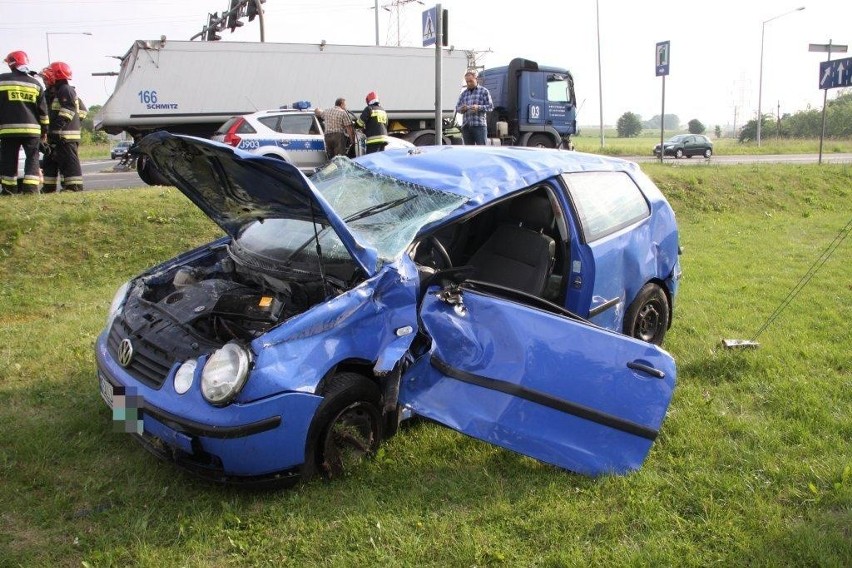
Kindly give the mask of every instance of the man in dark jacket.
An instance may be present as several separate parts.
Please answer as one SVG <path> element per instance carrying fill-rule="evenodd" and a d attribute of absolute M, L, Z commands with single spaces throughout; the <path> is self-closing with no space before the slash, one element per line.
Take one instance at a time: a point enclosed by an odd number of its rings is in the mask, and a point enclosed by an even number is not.
<path fill-rule="evenodd" d="M 21 189 L 24 193 L 38 193 L 40 184 L 39 143 L 47 129 L 48 121 L 47 107 L 42 86 L 28 67 L 28 55 L 22 51 L 15 51 L 8 54 L 4 61 L 8 64 L 11 72 L 0 74 L 0 192 L 5 194 L 18 192 L 18 160 L 19 150 L 23 147 L 26 157 Z"/>
<path fill-rule="evenodd" d="M 49 193 L 59 191 L 59 175 L 62 175 L 62 188 L 67 191 L 83 191 L 83 175 L 78 153 L 82 127 L 81 120 L 87 116 L 87 108 L 77 96 L 76 91 L 68 82 L 72 77 L 71 67 L 63 62 L 53 62 L 42 74 L 51 93 L 50 110 L 50 124 L 48 134 L 48 142 L 53 151 L 46 155 L 44 167 L 44 192 Z"/>
<path fill-rule="evenodd" d="M 370 92 L 366 97 L 366 103 L 367 105 L 357 121 L 357 126 L 364 129 L 364 133 L 366 138 L 366 154 L 384 150 L 388 142 L 388 119 L 386 111 L 380 106 L 378 98 L 375 92 Z"/>

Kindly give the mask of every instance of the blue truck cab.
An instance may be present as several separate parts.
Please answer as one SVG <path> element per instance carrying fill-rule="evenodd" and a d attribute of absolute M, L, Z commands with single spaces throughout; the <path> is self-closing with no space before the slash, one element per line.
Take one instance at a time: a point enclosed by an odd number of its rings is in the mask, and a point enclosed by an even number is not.
<path fill-rule="evenodd" d="M 573 77 L 567 69 L 541 65 L 531 60 L 516 58 L 509 65 L 484 70 L 479 75 L 480 84 L 489 90 L 494 104 L 494 110 L 488 117 L 488 135 L 492 144 L 557 148 L 573 148 L 569 137 L 577 132 L 577 109 Z"/>

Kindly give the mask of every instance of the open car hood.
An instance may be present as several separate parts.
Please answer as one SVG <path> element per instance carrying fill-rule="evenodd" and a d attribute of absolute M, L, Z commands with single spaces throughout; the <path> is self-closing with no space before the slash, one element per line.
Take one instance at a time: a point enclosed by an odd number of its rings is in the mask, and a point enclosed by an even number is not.
<path fill-rule="evenodd" d="M 306 177 L 294 166 L 281 160 L 246 153 L 220 143 L 194 137 L 155 132 L 142 139 L 136 151 L 150 158 L 159 171 L 230 236 L 235 239 L 245 227 L 255 221 L 278 218 L 296 219 L 331 226 L 357 264 L 369 275 L 376 274 L 378 254 L 374 248 L 358 241 L 340 217 Z"/>

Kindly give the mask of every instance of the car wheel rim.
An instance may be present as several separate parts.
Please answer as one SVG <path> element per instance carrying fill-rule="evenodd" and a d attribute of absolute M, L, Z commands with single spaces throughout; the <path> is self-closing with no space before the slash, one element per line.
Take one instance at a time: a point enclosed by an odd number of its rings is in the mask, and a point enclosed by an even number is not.
<path fill-rule="evenodd" d="M 661 308 L 657 302 L 649 302 L 642 306 L 637 317 L 637 336 L 644 341 L 651 342 L 656 338 L 662 323 Z"/>
<path fill-rule="evenodd" d="M 342 410 L 331 423 L 327 431 L 323 445 L 322 469 L 325 475 L 329 477 L 338 476 L 351 469 L 373 453 L 378 439 L 378 420 L 376 414 L 368 403 L 362 402 L 356 402 Z"/>

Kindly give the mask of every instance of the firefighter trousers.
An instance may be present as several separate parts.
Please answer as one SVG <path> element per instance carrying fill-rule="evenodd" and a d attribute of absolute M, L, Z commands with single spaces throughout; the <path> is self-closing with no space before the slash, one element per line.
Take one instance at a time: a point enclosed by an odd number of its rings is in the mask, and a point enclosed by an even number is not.
<path fill-rule="evenodd" d="M 61 189 L 67 191 L 83 191 L 83 178 L 81 165 L 78 154 L 79 141 L 60 140 L 53 145 L 53 151 L 45 156 L 43 169 L 44 179 L 43 193 L 52 193 L 60 190 L 60 177 L 61 175 Z"/>
<path fill-rule="evenodd" d="M 40 138 L 36 136 L 4 136 L 0 141 L 0 186 L 3 194 L 8 194 L 21 192 L 28 193 L 38 193 L 41 179 L 39 161 L 39 144 Z M 18 157 L 20 148 L 23 148 L 25 155 L 24 175 L 19 188 L 18 175 Z"/>

